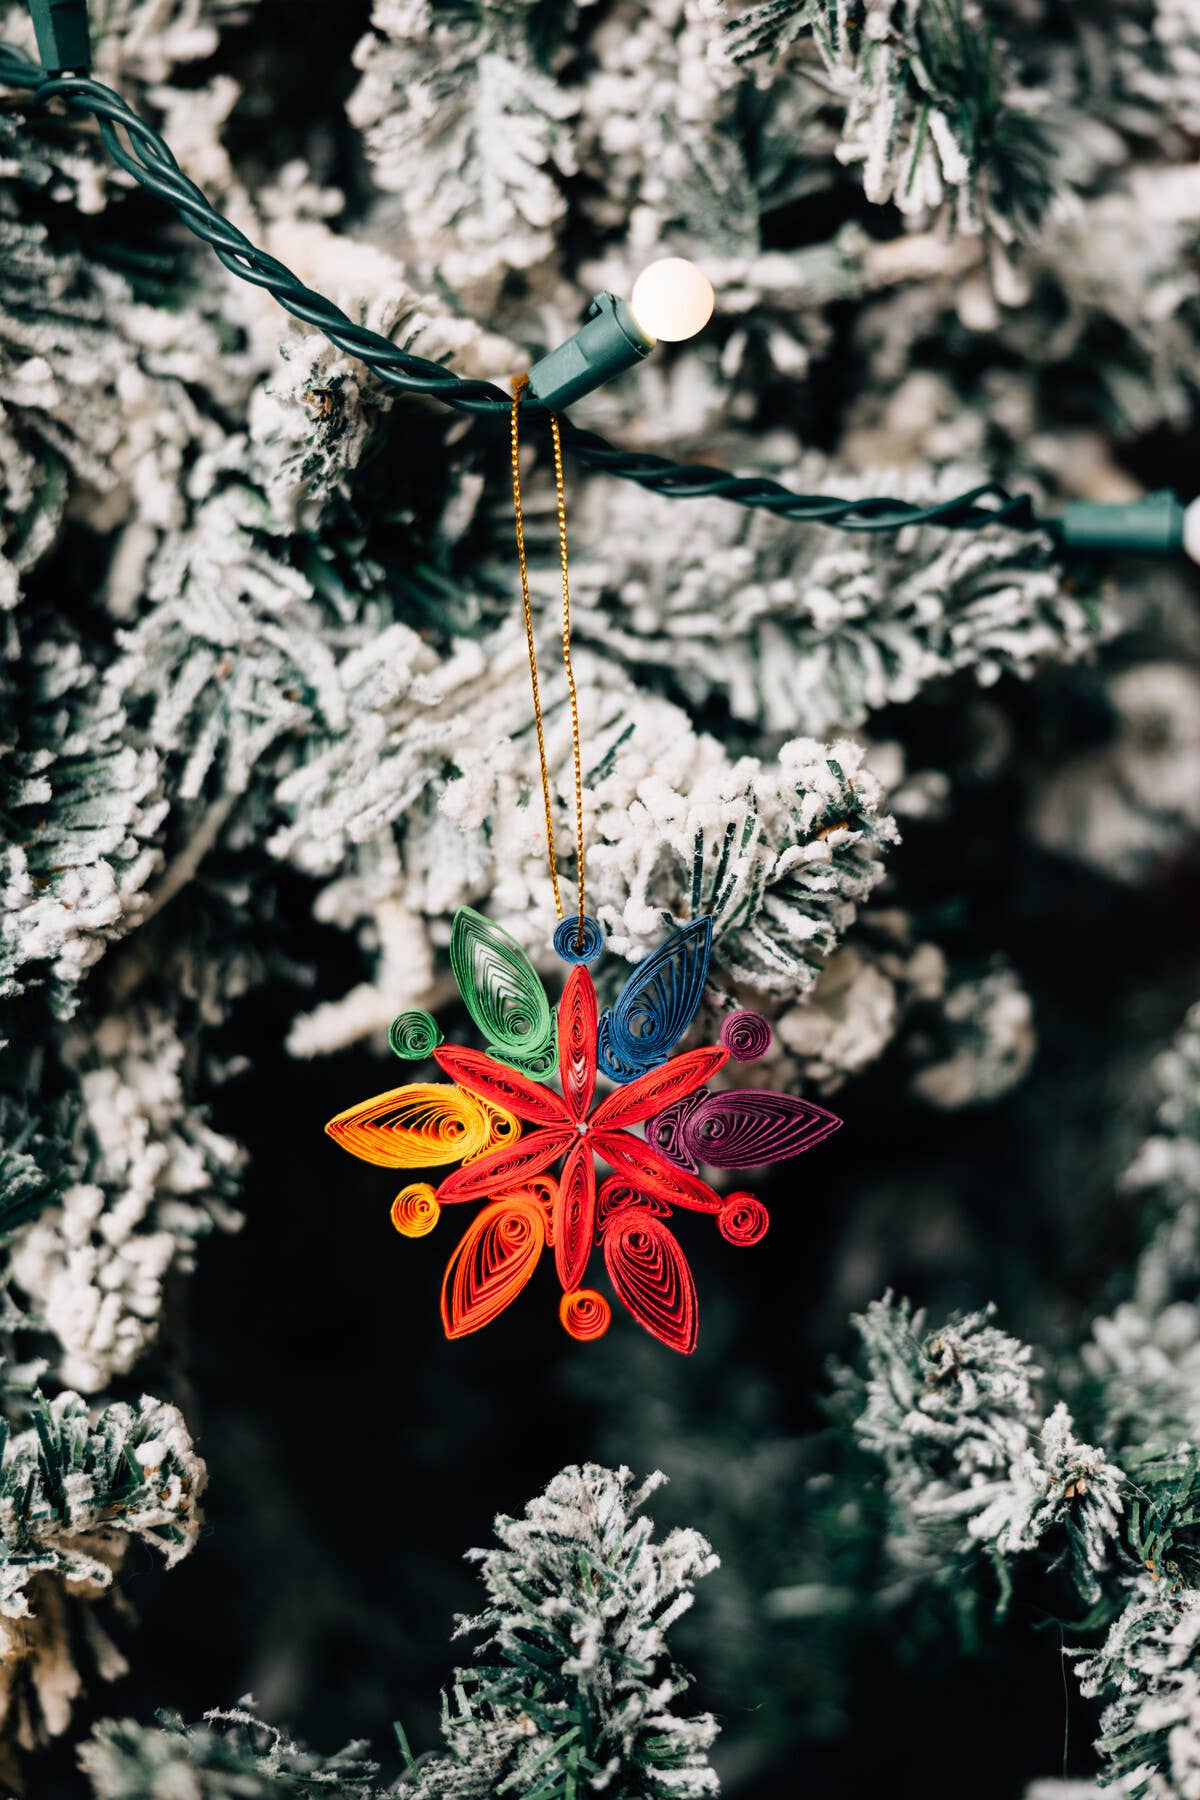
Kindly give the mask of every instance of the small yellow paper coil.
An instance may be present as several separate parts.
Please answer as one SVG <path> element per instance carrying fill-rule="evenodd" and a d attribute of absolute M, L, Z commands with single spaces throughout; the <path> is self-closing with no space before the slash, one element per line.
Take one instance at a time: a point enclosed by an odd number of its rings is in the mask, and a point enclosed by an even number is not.
<path fill-rule="evenodd" d="M 391 1219 L 396 1230 L 407 1237 L 418 1238 L 428 1234 L 437 1225 L 441 1210 L 432 1186 L 425 1183 L 416 1183 L 405 1187 L 396 1197 L 391 1206 Z"/>

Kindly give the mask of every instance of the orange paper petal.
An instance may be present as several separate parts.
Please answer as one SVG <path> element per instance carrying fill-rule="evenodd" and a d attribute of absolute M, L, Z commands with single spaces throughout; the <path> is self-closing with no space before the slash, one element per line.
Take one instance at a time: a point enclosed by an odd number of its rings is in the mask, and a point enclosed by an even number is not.
<path fill-rule="evenodd" d="M 538 1262 L 545 1240 L 544 1216 L 537 1201 L 529 1197 L 517 1196 L 497 1201 L 483 1209 L 469 1225 L 447 1266 L 442 1289 L 441 1310 L 446 1337 L 453 1339 L 478 1331 L 493 1321 L 525 1286 Z"/>

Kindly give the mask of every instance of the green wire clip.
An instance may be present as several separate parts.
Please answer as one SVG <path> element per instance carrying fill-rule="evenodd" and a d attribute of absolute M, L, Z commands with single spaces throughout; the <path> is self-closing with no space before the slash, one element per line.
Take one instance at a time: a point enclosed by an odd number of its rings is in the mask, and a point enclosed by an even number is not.
<path fill-rule="evenodd" d="M 572 337 L 537 362 L 529 372 L 529 396 L 552 410 L 563 408 L 645 357 L 655 346 L 657 340 L 643 331 L 627 302 L 606 291 L 595 296 L 589 307 L 587 321 Z"/>
<path fill-rule="evenodd" d="M 48 75 L 59 75 L 67 71 L 87 72 L 91 65 L 91 55 L 87 0 L 27 0 L 35 31 L 39 58 Z"/>

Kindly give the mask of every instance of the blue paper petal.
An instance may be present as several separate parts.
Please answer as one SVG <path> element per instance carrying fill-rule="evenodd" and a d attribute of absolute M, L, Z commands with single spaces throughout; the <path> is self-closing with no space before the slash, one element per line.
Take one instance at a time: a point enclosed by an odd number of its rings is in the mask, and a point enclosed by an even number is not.
<path fill-rule="evenodd" d="M 602 1015 L 598 1035 L 598 1061 L 605 1074 L 615 1082 L 626 1083 L 666 1061 L 672 1049 L 690 1026 L 703 992 L 711 953 L 712 917 L 706 914 L 673 933 L 650 957 L 633 971 L 613 1006 Z"/>

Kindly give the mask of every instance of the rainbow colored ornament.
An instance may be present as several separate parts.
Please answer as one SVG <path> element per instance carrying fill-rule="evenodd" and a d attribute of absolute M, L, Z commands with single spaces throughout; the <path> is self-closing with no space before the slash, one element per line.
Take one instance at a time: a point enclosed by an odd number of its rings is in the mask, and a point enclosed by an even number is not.
<path fill-rule="evenodd" d="M 436 1187 L 421 1181 L 406 1187 L 392 1204 L 392 1223 L 407 1237 L 429 1234 L 445 1206 L 484 1201 L 450 1257 L 440 1304 L 446 1336 L 459 1339 L 486 1326 L 513 1302 L 549 1247 L 562 1290 L 559 1318 L 569 1334 L 583 1342 L 602 1335 L 611 1320 L 608 1301 L 584 1283 L 593 1252 L 599 1247 L 614 1293 L 639 1324 L 670 1348 L 690 1354 L 698 1337 L 698 1303 L 691 1269 L 668 1222 L 675 1207 L 711 1214 L 728 1243 L 747 1246 L 767 1231 L 767 1210 L 753 1193 L 718 1194 L 699 1174 L 701 1165 L 738 1170 L 782 1161 L 807 1150 L 839 1128 L 839 1118 L 810 1102 L 764 1089 L 709 1090 L 706 1084 L 732 1055 L 742 1061 L 767 1049 L 771 1030 L 756 1013 L 729 1014 L 720 1043 L 673 1054 L 701 1003 L 711 950 L 712 918 L 700 917 L 672 933 L 628 978 L 612 1007 L 601 1013 L 587 964 L 600 952 L 604 937 L 594 920 L 558 928 L 554 945 L 572 966 L 555 1015 L 537 970 L 513 937 L 468 907 L 454 918 L 449 960 L 465 1005 L 488 1045 L 485 1051 L 447 1045 L 429 1013 L 401 1013 L 389 1034 L 397 1055 L 415 1060 L 431 1054 L 450 1082 L 406 1084 L 339 1113 L 325 1129 L 348 1152 L 379 1166 L 418 1170 L 458 1164 Z M 598 1078 L 612 1085 L 597 1101 Z M 597 1162 L 612 1173 L 598 1180 Z"/>

